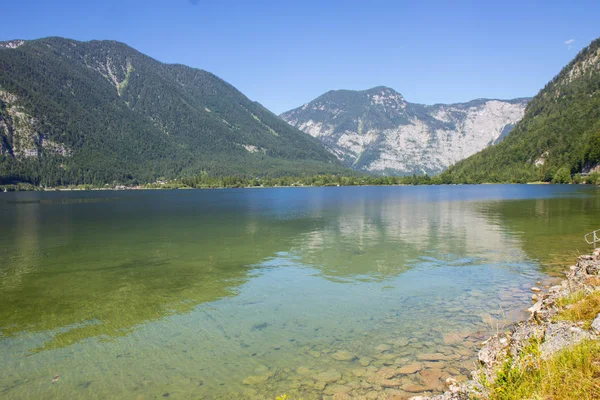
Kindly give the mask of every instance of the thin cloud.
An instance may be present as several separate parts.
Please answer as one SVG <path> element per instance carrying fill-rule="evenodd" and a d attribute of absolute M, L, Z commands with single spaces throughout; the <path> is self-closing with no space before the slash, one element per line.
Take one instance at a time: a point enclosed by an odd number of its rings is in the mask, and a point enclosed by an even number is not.
<path fill-rule="evenodd" d="M 575 39 L 567 39 L 569 40 L 565 40 L 564 42 L 565 46 L 566 44 L 568 49 L 571 49 L 574 43 L 575 43 Z"/>

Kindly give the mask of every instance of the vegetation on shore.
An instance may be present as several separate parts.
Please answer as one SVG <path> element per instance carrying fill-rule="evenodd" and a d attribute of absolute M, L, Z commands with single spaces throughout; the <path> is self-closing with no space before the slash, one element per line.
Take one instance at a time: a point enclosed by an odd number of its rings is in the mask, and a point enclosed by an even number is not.
<path fill-rule="evenodd" d="M 593 170 L 600 162 L 600 67 L 600 39 L 597 39 L 584 49 L 550 82 L 528 104 L 524 117 L 503 141 L 459 162 L 443 173 L 444 179 L 457 183 L 481 183 L 485 182 L 504 183 L 522 183 L 536 181 L 564 183 L 575 174 Z"/>
<path fill-rule="evenodd" d="M 80 190 L 141 189 L 205 189 L 228 188 L 289 187 L 357 186 L 381 186 L 424 185 L 467 184 L 467 182 L 454 183 L 444 175 L 429 176 L 425 175 L 399 176 L 343 175 L 330 175 L 326 174 L 318 175 L 269 177 L 257 177 L 249 178 L 241 176 L 212 176 L 205 173 L 197 176 L 171 180 L 158 180 L 152 183 L 142 184 L 123 184 L 116 181 L 110 184 L 86 184 L 55 186 L 44 186 L 21 182 L 13 184 L 0 185 L 0 191 Z M 577 176 L 572 179 L 552 183 L 594 184 L 600 184 L 600 174 L 594 173 L 584 177 Z M 505 182 L 509 183 L 525 183 L 523 182 Z"/>
<path fill-rule="evenodd" d="M 508 357 L 498 370 L 495 381 L 491 383 L 487 382 L 484 377 L 482 384 L 490 395 L 490 400 L 550 399 L 555 400 L 578 399 L 600 399 L 600 340 L 585 340 L 572 346 L 565 348 L 548 358 L 543 358 L 540 349 L 541 341 L 533 337 L 516 357 Z M 600 290 L 587 294 L 583 291 L 579 291 L 561 298 L 556 301 L 559 311 L 551 320 L 556 321 L 569 321 L 581 326 L 588 331 L 593 321 L 600 313 Z"/>
<path fill-rule="evenodd" d="M 317 175 L 270 177 L 257 177 L 249 178 L 241 176 L 212 176 L 205 173 L 192 177 L 170 180 L 159 180 L 153 183 L 137 185 L 126 185 L 116 182 L 112 184 L 96 185 L 71 185 L 55 187 L 46 187 L 24 183 L 5 185 L 0 185 L 0 190 L 17 191 L 48 190 L 59 189 L 82 190 L 105 189 L 175 189 L 198 188 L 241 188 L 264 187 L 279 187 L 342 186 L 368 186 L 391 185 L 419 185 L 440 184 L 444 183 L 437 177 L 430 177 L 426 175 L 416 176 L 418 175 L 400 177 L 396 176 L 344 175 L 331 175 L 327 174 Z"/>
<path fill-rule="evenodd" d="M 497 400 L 548 399 L 557 400 L 576 399 L 583 400 L 600 398 L 600 341 L 584 341 L 570 348 L 564 349 L 550 358 L 545 360 L 540 358 L 539 343 L 533 340 L 530 345 L 520 354 L 518 360 L 508 359 L 500 368 L 496 381 L 488 386 L 491 400 Z"/>
<path fill-rule="evenodd" d="M 161 177 L 172 179 L 195 175 L 205 171 L 213 175 L 276 176 L 351 173 L 314 138 L 291 126 L 258 103 L 251 100 L 231 85 L 209 72 L 180 65 L 161 63 L 121 43 L 110 41 L 83 42 L 60 38 L 46 38 L 26 42 L 15 48 L 0 47 L 0 184 L 30 183 L 36 186 L 101 185 L 115 181 L 128 186 L 152 182 Z"/>

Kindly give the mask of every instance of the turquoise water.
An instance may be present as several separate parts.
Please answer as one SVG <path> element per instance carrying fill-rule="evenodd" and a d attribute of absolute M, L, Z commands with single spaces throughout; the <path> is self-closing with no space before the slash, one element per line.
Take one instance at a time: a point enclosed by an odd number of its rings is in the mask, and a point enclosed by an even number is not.
<path fill-rule="evenodd" d="M 474 366 L 477 349 L 486 336 L 523 317 L 523 310 L 531 304 L 531 286 L 546 281 L 588 248 L 581 237 L 600 220 L 600 197 L 597 188 L 576 186 L 486 185 L 480 186 L 307 188 L 176 191 L 0 193 L 0 344 L 0 397 L 9 399 L 104 398 L 200 398 L 215 399 L 248 398 L 267 399 L 285 393 L 292 399 L 315 399 L 343 391 L 355 396 L 371 393 L 409 395 L 442 391 L 445 376 L 463 378 Z M 382 368 L 417 367 L 414 373 L 397 373 L 388 387 L 381 382 Z"/>

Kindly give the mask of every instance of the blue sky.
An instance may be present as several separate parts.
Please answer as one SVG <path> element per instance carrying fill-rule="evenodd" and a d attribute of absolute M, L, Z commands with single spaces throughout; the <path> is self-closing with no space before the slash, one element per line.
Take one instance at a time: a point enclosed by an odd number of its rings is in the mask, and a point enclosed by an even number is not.
<path fill-rule="evenodd" d="M 293 2 L 275 1 L 187 0 L 121 1 L 46 1 L 20 0 L 5 2 L 2 7 L 0 40 L 62 36 L 79 40 L 110 39 L 121 41 L 163 62 L 180 63 L 210 71 L 234 85 L 252 99 L 279 113 L 298 106 L 331 89 L 365 89 L 380 85 L 390 86 L 403 94 L 408 101 L 429 104 L 467 101 L 478 97 L 509 98 L 535 95 L 583 47 L 600 35 L 600 1 L 410 1 L 305 0 Z"/>

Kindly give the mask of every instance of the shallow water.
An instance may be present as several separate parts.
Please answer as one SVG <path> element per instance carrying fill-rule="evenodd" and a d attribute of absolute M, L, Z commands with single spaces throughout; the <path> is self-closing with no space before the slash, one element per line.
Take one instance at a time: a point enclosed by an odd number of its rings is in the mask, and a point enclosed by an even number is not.
<path fill-rule="evenodd" d="M 583 242 L 583 233 L 599 228 L 600 192 L 595 188 L 578 186 L 486 185 L 482 186 L 313 188 L 171 191 L 24 193 L 0 193 L 0 366 L 0 397 L 9 399 L 102 398 L 202 398 L 213 399 L 246 398 L 269 399 L 286 392 L 291 399 L 315 399 L 343 390 L 359 396 L 371 392 L 402 394 L 442 390 L 445 376 L 464 377 L 473 366 L 479 344 L 487 335 L 520 318 L 531 303 L 531 285 L 549 279 L 590 247 Z M 389 388 L 381 384 L 382 367 L 404 367 L 416 363 L 421 372 L 396 376 Z"/>

